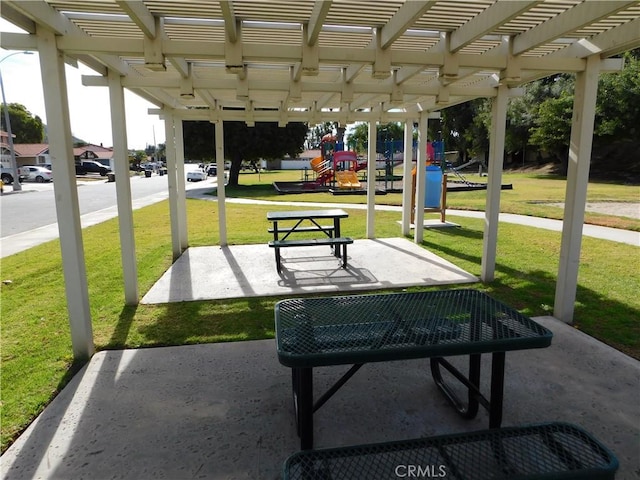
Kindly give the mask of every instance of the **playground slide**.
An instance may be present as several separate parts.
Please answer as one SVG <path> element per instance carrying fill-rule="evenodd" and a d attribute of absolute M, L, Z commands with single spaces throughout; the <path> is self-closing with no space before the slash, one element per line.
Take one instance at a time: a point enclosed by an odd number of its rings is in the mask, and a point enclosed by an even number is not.
<path fill-rule="evenodd" d="M 356 171 L 338 171 L 335 175 L 336 180 L 339 188 L 361 188 L 361 185 L 358 179 Z"/>
<path fill-rule="evenodd" d="M 313 170 L 317 172 L 321 170 L 323 161 L 323 156 L 313 158 L 310 162 L 310 165 Z"/>

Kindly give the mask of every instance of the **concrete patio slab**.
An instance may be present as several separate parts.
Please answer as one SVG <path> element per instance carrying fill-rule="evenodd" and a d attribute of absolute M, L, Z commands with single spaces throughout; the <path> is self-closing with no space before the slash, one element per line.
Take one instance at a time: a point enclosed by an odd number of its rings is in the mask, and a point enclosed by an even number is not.
<path fill-rule="evenodd" d="M 189 479 L 278 479 L 284 459 L 298 449 L 292 409 L 290 370 L 278 364 L 274 340 L 99 352 L 73 379 L 0 459 L 2 479 Z M 578 424 L 596 436 L 616 454 L 621 464 L 617 480 L 637 480 L 640 470 L 640 405 L 637 401 L 640 383 L 640 363 L 553 318 L 543 317 L 534 319 L 555 333 L 551 348 L 507 353 L 504 418 L 503 426 L 552 421 L 564 421 Z M 316 415 L 316 448 L 403 439 L 487 428 L 488 416 L 482 410 L 476 419 L 466 421 L 456 414 L 431 381 L 427 360 L 366 364 Z M 329 387 L 346 368 L 318 368 L 315 378 L 317 395 Z"/>
<path fill-rule="evenodd" d="M 281 250 L 283 270 L 281 274 L 277 274 L 274 251 L 265 244 L 253 245 L 191 247 L 176 261 L 142 299 L 143 304 L 165 303 L 183 301 L 300 294 L 315 294 L 321 292 L 342 292 L 418 286 L 472 283 L 480 280 L 475 276 L 404 238 L 385 238 L 387 239 L 356 240 L 348 249 L 348 265 L 346 269 L 341 268 L 339 259 L 331 255 L 329 247 L 304 247 Z"/>

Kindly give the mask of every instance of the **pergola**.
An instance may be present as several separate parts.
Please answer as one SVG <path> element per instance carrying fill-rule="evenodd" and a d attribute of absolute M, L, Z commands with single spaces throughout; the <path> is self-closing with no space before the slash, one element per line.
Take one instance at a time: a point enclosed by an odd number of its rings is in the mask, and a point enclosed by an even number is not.
<path fill-rule="evenodd" d="M 149 111 L 165 120 L 172 241 L 174 260 L 187 248 L 182 120 L 207 120 L 215 124 L 217 170 L 223 171 L 223 121 L 270 122 L 369 122 L 369 140 L 376 138 L 376 122 L 396 121 L 405 123 L 405 152 L 410 152 L 414 122 L 419 128 L 418 163 L 426 161 L 427 120 L 441 109 L 481 97 L 492 98 L 489 169 L 481 279 L 488 282 L 494 278 L 507 103 L 525 83 L 560 72 L 577 74 L 571 136 L 565 213 L 553 316 L 571 323 L 574 311 L 599 72 L 621 70 L 623 60 L 611 57 L 640 46 L 640 2 L 617 0 L 600 1 L 578 0 L 508 1 L 396 0 L 210 0 L 206 1 L 146 0 L 2 0 L 0 15 L 26 32 L 2 34 L 1 48 L 39 51 L 52 162 L 56 178 L 54 187 L 74 356 L 89 357 L 94 349 L 73 157 L 64 64 L 84 63 L 97 73 L 83 78 L 84 85 L 109 87 L 119 224 L 126 303 L 135 305 L 139 301 L 123 92 L 126 87 L 158 107 Z M 225 186 L 218 185 L 220 244 L 226 245 Z M 372 185 L 367 192 L 367 238 L 373 238 L 375 192 Z M 410 188 L 404 188 L 402 234 L 410 233 Z M 425 171 L 417 168 L 417 198 L 424 198 Z M 411 157 L 405 159 L 404 178 L 410 178 Z M 425 213 L 418 208 L 414 223 L 422 225 Z M 414 241 L 422 243 L 423 229 L 415 228 Z M 369 141 L 369 158 L 375 158 L 375 141 Z M 369 179 L 374 177 L 375 162 L 369 162 Z"/>

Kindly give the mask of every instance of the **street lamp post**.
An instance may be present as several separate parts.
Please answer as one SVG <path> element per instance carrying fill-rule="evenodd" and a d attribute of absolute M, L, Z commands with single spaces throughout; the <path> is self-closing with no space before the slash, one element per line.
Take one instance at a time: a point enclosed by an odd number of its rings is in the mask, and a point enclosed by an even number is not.
<path fill-rule="evenodd" d="M 0 71 L 0 88 L 2 95 L 2 100 L 4 108 L 4 114 L 8 137 L 8 140 L 10 152 L 10 163 L 13 179 L 12 187 L 13 191 L 21 191 L 22 187 L 20 183 L 19 176 L 15 154 L 9 114 L 5 96 L 1 70 Z M 9 54 L 0 60 L 0 63 L 12 56 L 19 54 L 32 54 L 32 52 L 26 51 L 22 51 Z"/>

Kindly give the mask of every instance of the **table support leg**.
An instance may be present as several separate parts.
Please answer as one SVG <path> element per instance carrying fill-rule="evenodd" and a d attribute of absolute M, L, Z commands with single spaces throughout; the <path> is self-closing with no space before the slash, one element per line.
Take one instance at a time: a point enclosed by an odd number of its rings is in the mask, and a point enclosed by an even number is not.
<path fill-rule="evenodd" d="M 468 378 L 461 373 L 446 360 L 442 358 L 431 358 L 430 362 L 432 375 L 437 386 L 462 417 L 469 419 L 475 418 L 478 412 L 480 400 L 484 400 L 479 389 L 481 366 L 481 354 L 473 354 L 469 356 L 469 371 Z M 467 387 L 468 399 L 466 405 L 460 401 L 455 393 L 446 383 L 442 377 L 440 369 L 440 365 L 444 366 L 452 375 Z"/>
<path fill-rule="evenodd" d="M 437 386 L 462 417 L 469 419 L 476 417 L 480 404 L 489 412 L 489 428 L 500 428 L 502 420 L 504 384 L 505 352 L 493 352 L 492 357 L 490 388 L 490 399 L 485 398 L 480 390 L 481 354 L 470 355 L 469 362 L 469 374 L 467 378 L 446 360 L 442 358 L 431 358 L 431 372 Z M 466 405 L 462 402 L 451 388 L 444 380 L 440 370 L 441 365 L 466 387 L 468 394 L 468 400 Z"/>
<path fill-rule="evenodd" d="M 294 388 L 294 404 L 296 416 L 297 429 L 300 440 L 301 450 L 304 450 L 313 448 L 313 381 L 312 368 L 293 368 L 292 372 L 292 376 Z"/>
<path fill-rule="evenodd" d="M 489 413 L 489 428 L 498 428 L 501 426 L 503 407 L 504 381 L 504 373 L 506 352 L 494 352 L 492 355 L 490 406 Z"/>

